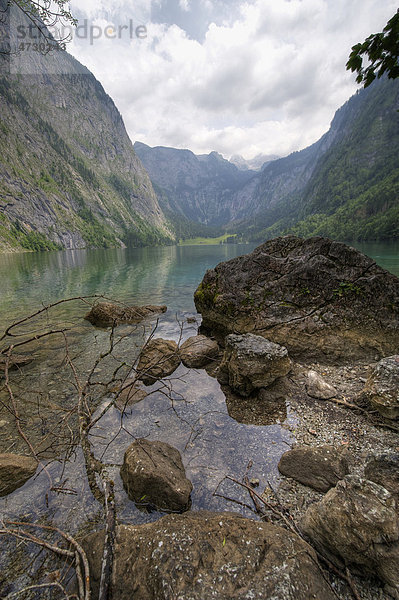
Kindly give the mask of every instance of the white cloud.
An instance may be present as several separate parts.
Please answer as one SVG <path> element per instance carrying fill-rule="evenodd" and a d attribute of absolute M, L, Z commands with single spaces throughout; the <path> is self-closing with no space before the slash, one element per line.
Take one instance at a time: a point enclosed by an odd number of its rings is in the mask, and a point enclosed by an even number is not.
<path fill-rule="evenodd" d="M 116 40 L 97 40 L 95 47 L 73 44 L 71 49 L 77 58 L 92 70 L 119 107 L 131 137 L 152 145 L 166 145 L 189 148 L 198 153 L 216 150 L 228 156 L 238 153 L 250 158 L 260 152 L 268 154 L 285 154 L 310 144 L 326 131 L 336 109 L 346 101 L 355 90 L 354 76 L 346 71 L 345 64 L 352 45 L 372 32 L 379 31 L 396 10 L 396 0 L 350 0 L 249 0 L 241 3 L 237 17 L 231 22 L 208 23 L 205 38 L 201 41 L 190 38 L 182 26 L 148 23 L 148 39 L 120 43 Z M 215 9 L 211 0 L 202 0 L 196 7 L 202 6 L 203 19 Z M 107 5 L 113 14 L 128 2 L 121 0 L 108 0 Z M 179 0 L 182 8 L 189 8 L 189 0 Z M 90 0 L 89 12 L 99 4 Z M 219 7 L 228 1 L 218 0 Z"/>
<path fill-rule="evenodd" d="M 190 0 L 179 0 L 179 5 L 181 9 L 185 11 L 189 11 L 190 9 Z"/>

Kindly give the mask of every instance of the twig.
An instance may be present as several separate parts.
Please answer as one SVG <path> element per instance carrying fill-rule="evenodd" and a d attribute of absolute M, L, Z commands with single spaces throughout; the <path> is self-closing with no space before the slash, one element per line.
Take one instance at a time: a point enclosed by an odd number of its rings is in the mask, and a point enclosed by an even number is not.
<path fill-rule="evenodd" d="M 115 508 L 113 482 L 107 481 L 105 484 L 105 488 L 104 492 L 105 500 L 106 525 L 103 555 L 102 559 L 100 585 L 98 600 L 108 600 L 110 583 L 113 565 L 115 532 Z"/>

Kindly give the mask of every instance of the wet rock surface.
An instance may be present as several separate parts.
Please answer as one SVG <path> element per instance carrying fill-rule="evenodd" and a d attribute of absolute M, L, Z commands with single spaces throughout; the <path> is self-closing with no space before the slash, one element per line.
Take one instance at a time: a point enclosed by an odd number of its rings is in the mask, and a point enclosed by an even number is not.
<path fill-rule="evenodd" d="M 100 327 L 107 327 L 116 326 L 122 324 L 133 324 L 138 323 L 147 317 L 166 312 L 167 308 L 165 305 L 159 306 L 147 305 L 149 306 L 125 306 L 113 303 L 104 302 L 94 305 L 90 311 L 86 314 L 85 319 L 95 326 Z"/>
<path fill-rule="evenodd" d="M 6 496 L 25 484 L 35 473 L 37 469 L 37 462 L 34 458 L 8 453 L 2 453 L 0 456 L 0 496 Z"/>
<path fill-rule="evenodd" d="M 166 516 L 154 523 L 143 526 L 121 526 L 117 528 L 115 551 L 115 564 L 112 576 L 112 597 L 121 600 L 171 600 L 175 598 L 182 600 L 252 600 L 269 598 L 275 600 L 309 600 L 314 599 L 333 600 L 335 596 L 324 579 L 313 550 L 297 536 L 277 526 L 248 519 L 229 513 L 198 512 Z M 104 534 L 100 532 L 89 537 L 85 542 L 92 568 L 92 584 L 95 598 L 98 587 Z"/>
<path fill-rule="evenodd" d="M 399 279 L 375 264 L 373 260 L 347 245 L 324 238 L 303 239 L 295 236 L 287 236 L 268 241 L 249 254 L 220 264 L 206 273 L 195 294 L 196 307 L 203 317 L 202 330 L 223 338 L 228 333 L 256 333 L 287 347 L 291 357 L 298 358 L 349 361 L 353 359 L 372 359 L 389 355 L 397 351 L 399 336 Z"/>
<path fill-rule="evenodd" d="M 120 472 L 125 488 L 130 498 L 139 505 L 151 507 L 161 511 L 180 512 L 187 510 L 190 504 L 190 496 L 192 489 L 192 484 L 186 477 L 185 471 L 179 451 L 168 444 L 163 442 L 138 439 L 125 452 L 123 465 Z"/>
<path fill-rule="evenodd" d="M 399 355 L 394 355 L 383 359 L 375 366 L 364 388 L 361 393 L 360 398 L 369 401 L 372 407 L 379 411 L 381 415 L 389 419 L 395 419 L 399 418 Z"/>
<path fill-rule="evenodd" d="M 386 489 L 376 483 L 351 475 L 340 482 L 324 496 L 320 502 L 311 505 L 305 514 L 301 524 L 302 531 L 309 537 L 313 544 L 333 561 L 350 566 L 361 572 L 376 574 L 385 583 L 386 589 L 394 598 L 399 598 L 399 523 L 394 498 Z"/>
<path fill-rule="evenodd" d="M 210 362 L 216 359 L 219 353 L 219 347 L 216 341 L 202 335 L 189 337 L 180 347 L 180 354 L 182 362 L 186 367 L 193 368 L 203 368 Z"/>
<path fill-rule="evenodd" d="M 134 378 L 127 378 L 120 386 L 114 387 L 112 391 L 115 393 L 115 404 L 121 411 L 143 400 L 147 397 L 147 392 L 139 386 L 138 381 Z"/>
<path fill-rule="evenodd" d="M 291 369 L 291 361 L 285 348 L 262 337 L 251 334 L 237 335 L 231 334 L 225 338 L 225 350 L 218 374 L 218 380 L 222 383 L 228 384 L 235 392 L 243 396 L 248 396 L 256 389 L 268 387 L 278 379 L 288 374 Z"/>
<path fill-rule="evenodd" d="M 137 369 L 138 370 L 139 378 L 145 385 L 151 385 L 157 381 L 172 374 L 178 367 L 181 361 L 177 343 L 172 340 L 165 340 L 161 338 L 157 338 L 151 340 L 146 344 L 141 352 Z"/>
<path fill-rule="evenodd" d="M 343 447 L 336 449 L 328 444 L 320 447 L 315 447 L 299 446 L 283 454 L 280 460 L 278 467 L 279 471 L 284 475 L 293 478 L 304 485 L 309 486 L 320 492 L 326 492 L 349 473 L 349 469 L 347 457 L 347 449 Z"/>

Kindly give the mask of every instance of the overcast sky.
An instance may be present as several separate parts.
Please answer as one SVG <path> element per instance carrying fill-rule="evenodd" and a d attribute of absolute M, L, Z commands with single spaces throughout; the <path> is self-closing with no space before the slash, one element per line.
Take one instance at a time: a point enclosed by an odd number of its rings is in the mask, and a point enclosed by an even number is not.
<path fill-rule="evenodd" d="M 70 7 L 81 23 L 80 40 L 76 35 L 67 49 L 94 73 L 119 108 L 132 141 L 138 140 L 152 146 L 161 145 L 190 149 L 196 153 L 221 152 L 227 159 L 235 153 L 250 159 L 258 153 L 284 155 L 313 143 L 327 130 L 335 112 L 357 89 L 354 75 L 346 72 L 345 65 L 352 45 L 381 30 L 398 7 L 396 0 L 85 0 L 84 4 L 73 0 Z M 101 28 L 95 30 L 96 40 L 84 39 L 84 23 Z M 117 26 L 124 27 L 116 37 Z"/>

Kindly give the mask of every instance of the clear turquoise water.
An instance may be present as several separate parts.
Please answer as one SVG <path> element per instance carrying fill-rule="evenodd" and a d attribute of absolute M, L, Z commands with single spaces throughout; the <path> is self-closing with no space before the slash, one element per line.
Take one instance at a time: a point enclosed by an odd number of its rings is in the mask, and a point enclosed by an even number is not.
<path fill-rule="evenodd" d="M 132 249 L 85 250 L 45 253 L 31 253 L 0 255 L 0 325 L 36 308 L 62 298 L 94 294 L 103 294 L 125 302 L 167 304 L 171 311 L 194 311 L 193 294 L 205 271 L 220 262 L 251 251 L 254 245 L 219 245 L 215 246 L 196 246 Z M 399 276 L 399 242 L 389 243 L 358 243 L 356 247 L 376 260 L 378 264 Z"/>

